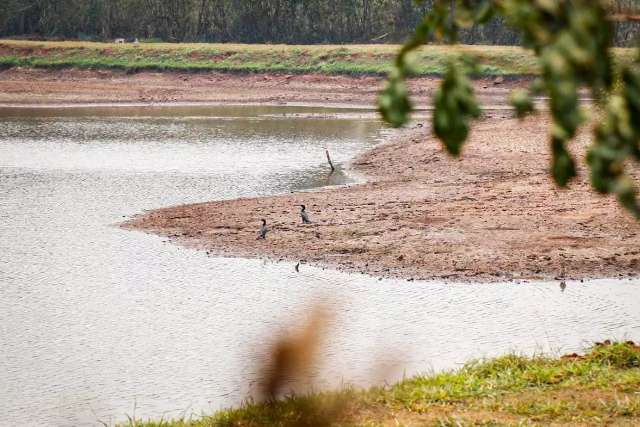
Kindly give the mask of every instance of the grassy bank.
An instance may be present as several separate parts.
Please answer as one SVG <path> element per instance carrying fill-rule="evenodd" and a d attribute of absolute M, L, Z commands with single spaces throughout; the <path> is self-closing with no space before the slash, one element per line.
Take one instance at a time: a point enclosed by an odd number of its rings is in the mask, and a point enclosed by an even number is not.
<path fill-rule="evenodd" d="M 37 42 L 0 40 L 0 67 L 67 67 L 101 69 L 195 71 L 254 72 L 349 74 L 362 74 L 385 75 L 399 47 L 394 45 L 324 45 L 302 46 L 276 45 L 202 44 L 115 44 L 80 42 Z M 530 53 L 518 47 L 502 46 L 429 46 L 418 51 L 415 56 L 416 70 L 419 75 L 440 74 L 450 58 L 463 53 L 478 57 L 481 73 L 485 75 L 525 75 L 536 74 L 538 70 L 535 59 Z M 617 49 L 616 56 L 627 62 L 633 55 L 630 49 Z"/>
<path fill-rule="evenodd" d="M 240 409 L 225 411 L 203 419 L 144 423 L 136 425 L 177 427 L 216 426 L 287 426 L 358 425 L 367 426 L 390 425 L 481 426 L 566 424 L 577 425 L 640 425 L 640 348 L 631 343 L 606 343 L 595 347 L 584 356 L 572 355 L 557 359 L 544 357 L 526 358 L 512 355 L 486 361 L 470 363 L 458 371 L 411 378 L 391 387 L 370 389 L 365 391 L 349 390 L 292 398 L 272 404 L 250 404 Z"/>

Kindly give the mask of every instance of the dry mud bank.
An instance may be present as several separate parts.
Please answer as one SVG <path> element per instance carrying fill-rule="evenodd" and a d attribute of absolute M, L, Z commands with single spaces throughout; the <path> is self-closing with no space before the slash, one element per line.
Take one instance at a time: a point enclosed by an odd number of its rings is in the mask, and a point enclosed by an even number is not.
<path fill-rule="evenodd" d="M 143 72 L 132 74 L 124 72 L 104 70 L 47 69 L 12 68 L 0 72 L 0 104 L 26 104 L 45 105 L 68 104 L 123 103 L 202 103 L 229 104 L 238 103 L 287 104 L 298 103 L 316 105 L 372 106 L 384 82 L 383 78 L 368 76 L 331 76 L 316 74 L 299 75 L 271 74 L 190 73 L 166 72 Z M 487 104 L 504 103 L 504 97 L 512 87 L 527 84 L 525 79 L 496 80 L 492 78 L 477 81 L 482 101 Z M 426 104 L 439 81 L 437 77 L 422 77 L 412 81 L 411 86 L 416 97 Z"/>

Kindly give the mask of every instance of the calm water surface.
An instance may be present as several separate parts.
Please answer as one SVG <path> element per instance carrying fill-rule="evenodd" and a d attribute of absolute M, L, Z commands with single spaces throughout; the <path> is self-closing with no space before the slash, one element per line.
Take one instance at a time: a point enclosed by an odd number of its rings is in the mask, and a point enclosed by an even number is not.
<path fill-rule="evenodd" d="M 270 337 L 295 323 L 319 300 L 327 301 L 336 313 L 315 376 L 317 385 L 329 387 L 347 383 L 362 385 L 435 369 L 452 368 L 471 358 L 509 352 L 559 352 L 580 350 L 590 341 L 608 338 L 640 339 L 640 287 L 637 281 L 570 283 L 563 294 L 556 283 L 462 285 L 384 280 L 303 266 L 296 275 L 291 264 L 213 257 L 164 242 L 162 238 L 116 228 L 114 224 L 145 210 L 176 204 L 272 194 L 349 182 L 344 172 L 327 179 L 323 147 L 327 147 L 340 165 L 375 144 L 385 132 L 371 114 L 358 111 L 306 108 L 224 107 L 0 110 L 0 425 L 92 425 L 123 420 L 126 414 L 157 419 L 194 415 L 237 404 L 250 395 L 257 375 L 255 367 Z"/>

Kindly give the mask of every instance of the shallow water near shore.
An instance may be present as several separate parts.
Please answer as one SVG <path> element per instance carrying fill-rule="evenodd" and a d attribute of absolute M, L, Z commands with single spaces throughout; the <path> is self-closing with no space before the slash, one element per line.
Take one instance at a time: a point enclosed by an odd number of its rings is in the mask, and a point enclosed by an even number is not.
<path fill-rule="evenodd" d="M 638 282 L 606 280 L 570 283 L 562 293 L 557 283 L 463 285 L 379 279 L 363 275 L 350 275 L 303 265 L 298 275 L 290 263 L 208 257 L 205 253 L 179 247 L 159 237 L 120 229 L 114 225 L 142 211 L 177 204 L 273 194 L 351 182 L 343 170 L 348 160 L 379 142 L 387 132 L 366 110 L 288 107 L 183 107 L 164 108 L 140 107 L 115 108 L 9 109 L 0 110 L 0 425 L 77 425 L 112 424 L 128 415 L 156 419 L 196 415 L 240 403 L 254 392 L 257 365 L 270 339 L 301 320 L 319 300 L 328 304 L 334 315 L 315 376 L 318 387 L 334 387 L 347 383 L 364 386 L 434 369 L 454 368 L 472 358 L 502 354 L 510 351 L 559 353 L 580 350 L 593 341 L 611 338 L 640 339 L 640 298 Z M 323 147 L 328 147 L 341 172 L 329 177 Z"/>

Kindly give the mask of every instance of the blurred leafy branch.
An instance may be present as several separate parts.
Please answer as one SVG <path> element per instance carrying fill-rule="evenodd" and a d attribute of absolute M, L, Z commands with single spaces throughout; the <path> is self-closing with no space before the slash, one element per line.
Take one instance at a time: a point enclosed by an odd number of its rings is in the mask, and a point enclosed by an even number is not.
<path fill-rule="evenodd" d="M 586 115 L 579 104 L 579 89 L 588 88 L 600 112 L 594 133 L 594 140 L 587 153 L 587 162 L 590 168 L 592 185 L 600 193 L 617 195 L 621 204 L 640 219 L 640 206 L 636 197 L 636 188 L 624 165 L 630 160 L 640 160 L 640 60 L 615 72 L 611 53 L 613 32 L 606 3 L 598 0 L 436 0 L 433 7 L 423 18 L 412 37 L 399 52 L 387 84 L 379 99 L 379 109 L 384 119 L 397 128 L 409 122 L 412 106 L 405 81 L 412 73 L 410 52 L 434 40 L 455 43 L 460 29 L 483 24 L 495 16 L 502 16 L 508 24 L 521 33 L 523 45 L 535 53 L 541 65 L 542 74 L 528 88 L 515 90 L 509 99 L 520 119 L 536 111 L 532 96 L 547 96 L 552 118 L 550 133 L 552 152 L 551 174 L 559 186 L 566 187 L 576 175 L 576 162 L 567 149 L 568 144 L 586 120 Z M 473 58 L 461 57 L 450 64 L 434 97 L 433 131 L 452 155 L 459 155 L 468 135 L 470 120 L 481 114 L 469 76 L 476 69 Z"/>

